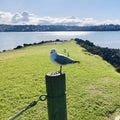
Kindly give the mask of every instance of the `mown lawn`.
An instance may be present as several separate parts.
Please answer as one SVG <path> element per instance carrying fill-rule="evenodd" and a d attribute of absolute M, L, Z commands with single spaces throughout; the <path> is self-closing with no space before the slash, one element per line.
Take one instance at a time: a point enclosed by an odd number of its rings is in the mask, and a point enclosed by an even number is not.
<path fill-rule="evenodd" d="M 68 42 L 60 43 L 48 43 L 41 45 L 28 47 L 17 50 L 13 50 L 2 53 L 0 53 L 0 120 L 7 120 L 8 118 L 16 113 L 33 101 L 38 99 L 39 96 L 46 93 L 45 76 L 48 72 L 57 71 L 59 67 L 51 62 L 49 58 L 49 53 L 51 48 L 56 48 L 59 53 L 65 54 L 64 49 L 68 50 L 71 57 L 80 61 L 80 64 L 68 65 L 63 67 L 63 71 L 64 71 L 66 75 L 67 109 L 68 116 L 68 120 L 114 120 L 115 116 L 120 115 L 120 74 L 117 73 L 113 67 L 97 55 L 93 55 L 84 51 L 84 48 L 79 47 L 73 40 Z M 18 118 L 16 120 L 48 120 L 47 107 L 47 101 L 43 101 L 45 102 L 40 102 L 34 107 L 30 109 Z"/>

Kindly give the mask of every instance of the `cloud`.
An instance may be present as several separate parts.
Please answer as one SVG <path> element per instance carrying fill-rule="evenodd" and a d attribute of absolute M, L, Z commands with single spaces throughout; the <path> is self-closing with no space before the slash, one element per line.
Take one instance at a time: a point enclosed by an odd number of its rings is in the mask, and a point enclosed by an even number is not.
<path fill-rule="evenodd" d="M 12 16 L 11 20 L 11 24 L 38 24 L 39 20 L 39 18 L 38 18 L 34 15 L 27 12 L 22 12 L 24 13 L 16 13 Z"/>
<path fill-rule="evenodd" d="M 103 21 L 96 20 L 93 18 L 82 18 L 82 19 L 74 17 L 75 16 L 64 17 L 56 18 L 47 16 L 41 17 L 38 16 L 30 13 L 28 12 L 17 13 L 5 12 L 0 12 L 0 24 L 10 24 L 15 25 L 22 24 L 31 25 L 29 24 L 36 25 L 64 25 L 77 26 L 92 25 L 108 24 L 120 24 L 120 20 L 118 19 L 112 20 L 108 19 Z"/>
<path fill-rule="evenodd" d="M 112 20 L 108 19 L 109 20 L 106 20 L 102 22 L 99 23 L 101 24 L 120 24 L 120 19 L 116 19 Z"/>
<path fill-rule="evenodd" d="M 12 14 L 8 12 L 0 12 L 0 24 L 2 24 L 6 23 L 6 24 L 10 23 L 12 16 Z"/>
<path fill-rule="evenodd" d="M 97 23 L 96 20 L 95 20 L 91 18 L 86 18 L 82 19 L 76 18 L 72 16 L 72 17 L 57 18 L 47 17 L 40 18 L 39 23 L 40 24 L 44 25 L 45 24 L 50 25 L 48 24 L 55 25 L 68 25 L 73 26 L 88 25 L 95 25 Z"/>

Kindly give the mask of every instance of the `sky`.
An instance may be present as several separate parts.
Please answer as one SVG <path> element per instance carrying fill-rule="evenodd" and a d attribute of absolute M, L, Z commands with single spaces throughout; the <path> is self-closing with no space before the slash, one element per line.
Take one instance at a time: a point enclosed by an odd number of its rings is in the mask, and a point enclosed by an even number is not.
<path fill-rule="evenodd" d="M 36 24 L 45 25 L 50 25 L 48 24 L 57 25 L 80 25 L 78 26 L 86 25 L 90 25 L 109 24 L 120 24 L 120 0 L 0 0 L 0 24 L 33 24 L 38 25 Z"/>

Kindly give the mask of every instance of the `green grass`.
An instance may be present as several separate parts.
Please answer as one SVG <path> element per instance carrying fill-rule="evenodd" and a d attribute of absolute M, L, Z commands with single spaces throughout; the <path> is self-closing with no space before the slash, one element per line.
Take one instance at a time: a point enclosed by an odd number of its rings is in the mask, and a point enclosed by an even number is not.
<path fill-rule="evenodd" d="M 71 57 L 77 60 L 80 60 L 81 64 L 68 65 L 63 67 L 63 71 L 66 73 L 67 109 L 68 116 L 68 120 L 114 120 L 115 116 L 120 115 L 120 74 L 118 74 L 112 66 L 105 61 L 103 61 L 101 57 L 84 52 L 84 48 L 79 47 L 73 40 L 69 42 L 59 43 L 49 43 L 37 46 L 33 46 L 24 48 L 18 50 L 14 50 L 8 51 L 4 53 L 0 53 L 0 120 L 7 120 L 8 118 L 16 113 L 33 101 L 38 99 L 39 96 L 46 93 L 45 76 L 48 72 L 57 71 L 59 67 L 51 62 L 49 58 L 49 52 L 51 48 L 56 48 L 58 52 L 64 54 L 64 49 L 67 49 L 69 52 Z M 44 102 L 40 102 L 34 107 L 30 109 L 21 115 L 17 120 L 48 120 L 47 107 L 47 103 L 45 100 Z"/>

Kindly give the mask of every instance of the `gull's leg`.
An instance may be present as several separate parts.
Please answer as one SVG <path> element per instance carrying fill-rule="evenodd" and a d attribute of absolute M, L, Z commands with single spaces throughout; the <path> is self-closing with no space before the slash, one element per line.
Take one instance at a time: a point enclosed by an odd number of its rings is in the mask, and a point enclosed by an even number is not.
<path fill-rule="evenodd" d="M 60 67 L 60 73 L 62 73 L 62 64 Z"/>
<path fill-rule="evenodd" d="M 60 70 L 55 72 L 56 74 L 59 73 L 61 74 L 62 72 L 62 64 L 60 67 Z"/>

